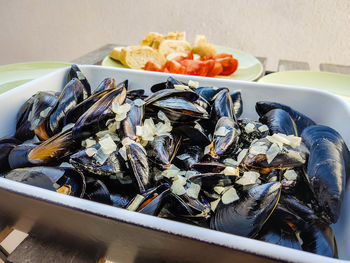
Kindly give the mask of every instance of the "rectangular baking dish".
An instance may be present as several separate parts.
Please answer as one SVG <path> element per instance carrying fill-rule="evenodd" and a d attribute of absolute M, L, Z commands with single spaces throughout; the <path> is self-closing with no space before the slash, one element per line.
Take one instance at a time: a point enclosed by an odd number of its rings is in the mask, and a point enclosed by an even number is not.
<path fill-rule="evenodd" d="M 89 253 L 97 253 L 117 262 L 282 262 L 350 262 L 350 189 L 348 184 L 340 218 L 337 224 L 332 225 L 337 240 L 340 259 L 333 259 L 246 238 L 155 217 L 129 211 L 61 194 L 0 178 L 0 211 L 1 221 L 13 225 L 20 230 L 33 233 L 42 237 L 55 238 L 72 247 L 85 250 Z M 307 115 L 317 123 L 327 125 L 337 130 L 343 137 L 346 143 L 350 146 L 350 108 L 348 104 L 335 95 L 326 92 L 308 88 L 256 83 L 223 79 L 176 75 L 177 79 L 185 81 L 192 80 L 198 81 L 201 85 L 224 86 L 234 90 L 241 90 L 243 101 L 243 117 L 258 119 L 255 109 L 255 101 L 268 100 L 286 104 Z M 52 90 L 62 90 L 69 68 L 64 68 L 0 95 L 0 137 L 14 133 L 16 115 L 21 105 L 37 91 Z M 169 75 L 161 73 L 96 66 L 81 65 L 80 67 L 92 86 L 96 87 L 105 77 L 114 77 L 117 83 L 128 79 L 130 88 L 148 90 L 153 84 L 165 81 Z"/>

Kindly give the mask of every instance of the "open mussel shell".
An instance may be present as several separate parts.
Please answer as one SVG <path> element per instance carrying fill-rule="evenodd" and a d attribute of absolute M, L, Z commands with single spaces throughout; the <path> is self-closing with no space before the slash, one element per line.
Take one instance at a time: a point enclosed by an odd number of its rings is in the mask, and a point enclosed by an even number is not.
<path fill-rule="evenodd" d="M 77 169 L 82 171 L 91 173 L 91 176 L 111 176 L 119 173 L 123 173 L 125 170 L 125 165 L 120 156 L 118 152 L 118 149 L 110 154 L 106 160 L 99 160 L 98 155 L 99 151 L 101 148 L 99 144 L 97 144 L 91 147 L 96 149 L 97 153 L 93 156 L 89 156 L 86 151 L 86 148 L 71 155 L 69 162 Z"/>
<path fill-rule="evenodd" d="M 91 94 L 91 89 L 90 85 L 88 81 L 84 75 L 81 71 L 79 67 L 75 64 L 73 64 L 67 76 L 67 83 L 71 81 L 73 78 L 77 78 L 84 86 L 85 94 L 86 92 L 86 97 L 90 96 Z"/>
<path fill-rule="evenodd" d="M 210 154 L 214 159 L 218 158 L 218 156 L 222 156 L 230 154 L 237 148 L 238 144 L 239 137 L 241 133 L 240 129 L 236 122 L 233 118 L 223 116 L 219 119 L 216 125 L 214 133 L 213 140 L 210 146 Z"/>
<path fill-rule="evenodd" d="M 43 142 L 28 153 L 28 161 L 33 164 L 38 165 L 42 165 L 46 164 L 55 163 L 61 159 L 75 152 L 78 146 L 78 145 L 73 139 L 72 134 L 72 130 L 67 131 L 58 134 Z"/>
<path fill-rule="evenodd" d="M 110 193 L 106 186 L 102 181 L 98 180 L 87 180 L 86 185 L 86 190 L 83 198 L 93 201 L 106 204 L 112 204 L 112 202 L 110 198 Z"/>
<path fill-rule="evenodd" d="M 261 116 L 259 119 L 260 122 L 267 125 L 269 129 L 272 134 L 277 133 L 282 133 L 288 135 L 293 135 L 298 136 L 296 124 L 289 114 L 285 111 L 281 109 L 274 109 Z"/>
<path fill-rule="evenodd" d="M 145 99 L 146 105 L 152 104 L 157 101 L 162 100 L 163 100 L 170 97 L 175 98 L 181 98 L 189 102 L 194 102 L 199 98 L 198 94 L 192 91 L 188 90 L 182 90 L 168 89 L 164 89 L 156 92 L 152 94 Z"/>
<path fill-rule="evenodd" d="M 255 108 L 256 108 L 256 112 L 261 116 L 262 116 L 268 112 L 273 109 L 281 109 L 285 111 L 291 116 L 294 121 L 296 125 L 298 134 L 300 135 L 305 128 L 312 125 L 315 125 L 315 122 L 303 114 L 297 111 L 286 105 L 278 103 L 267 101 L 259 101 L 258 103 L 257 101 Z"/>
<path fill-rule="evenodd" d="M 150 174 L 149 169 L 148 158 L 145 149 L 140 145 L 136 143 L 132 143 L 130 144 L 125 146 L 126 150 L 127 160 L 130 172 L 133 174 L 133 177 L 136 182 L 137 188 L 139 192 L 140 193 L 144 193 L 149 188 L 150 180 Z"/>
<path fill-rule="evenodd" d="M 5 178 L 23 183 L 34 186 L 57 192 L 75 196 L 80 197 L 84 196 L 86 185 L 84 175 L 74 169 L 70 168 L 44 167 L 39 166 L 37 167 L 21 168 L 12 170 L 5 175 Z"/>
<path fill-rule="evenodd" d="M 176 122 L 187 122 L 194 121 L 200 119 L 207 119 L 209 116 L 205 109 L 200 106 L 180 97 L 168 97 L 157 101 L 153 102 L 151 106 L 156 109 L 156 111 L 160 110 L 164 112 L 169 120 Z M 145 109 L 151 109 L 149 107 Z"/>
<path fill-rule="evenodd" d="M 232 203 L 224 205 L 221 201 L 215 211 L 215 215 L 211 219 L 210 224 L 210 228 L 220 231 L 247 237 L 255 237 L 271 214 L 278 202 L 281 190 L 281 184 L 278 182 L 273 182 L 256 186 L 250 189 L 237 200 Z"/>
<path fill-rule="evenodd" d="M 107 129 L 106 122 L 115 116 L 115 113 L 112 111 L 111 106 L 113 102 L 118 102 L 121 106 L 124 102 L 126 97 L 126 90 L 122 84 L 121 86 L 111 90 L 96 102 L 78 119 L 73 128 L 73 138 L 79 141 L 94 135 L 96 132 Z"/>
<path fill-rule="evenodd" d="M 33 138 L 35 129 L 41 125 L 51 113 L 55 108 L 58 102 L 58 97 L 51 92 L 45 92 L 41 91 L 32 96 L 22 107 L 19 112 L 17 116 L 16 130 L 15 137 L 23 141 Z"/>

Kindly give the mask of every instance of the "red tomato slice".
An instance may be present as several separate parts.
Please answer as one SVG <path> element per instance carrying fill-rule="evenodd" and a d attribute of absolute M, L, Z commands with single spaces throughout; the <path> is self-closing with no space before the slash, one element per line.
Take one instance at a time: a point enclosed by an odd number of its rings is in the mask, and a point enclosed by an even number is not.
<path fill-rule="evenodd" d="M 232 74 L 237 70 L 238 66 L 238 60 L 235 59 L 231 57 L 222 57 L 224 58 L 220 58 L 214 59 L 222 65 L 223 69 L 223 71 L 219 74 L 222 75 L 227 76 Z"/>
<path fill-rule="evenodd" d="M 218 75 L 220 75 L 223 70 L 223 68 L 221 64 L 222 63 L 220 63 L 216 61 L 215 62 L 213 68 L 208 72 L 207 76 L 210 77 L 214 77 Z"/>
<path fill-rule="evenodd" d="M 145 65 L 144 70 L 154 71 L 161 72 L 162 72 L 162 70 L 161 66 L 151 61 L 148 61 Z"/>
<path fill-rule="evenodd" d="M 187 59 L 180 62 L 184 67 L 186 67 L 188 74 L 191 75 L 203 76 L 207 76 L 208 72 L 212 69 L 215 63 L 215 61 L 213 60 L 204 61 L 196 60 L 191 60 Z"/>
<path fill-rule="evenodd" d="M 179 74 L 187 74 L 187 70 L 186 67 L 185 67 L 178 62 L 174 60 L 168 60 L 163 67 L 164 71 L 165 72 L 167 72 Z M 166 68 L 167 71 L 165 71 Z"/>

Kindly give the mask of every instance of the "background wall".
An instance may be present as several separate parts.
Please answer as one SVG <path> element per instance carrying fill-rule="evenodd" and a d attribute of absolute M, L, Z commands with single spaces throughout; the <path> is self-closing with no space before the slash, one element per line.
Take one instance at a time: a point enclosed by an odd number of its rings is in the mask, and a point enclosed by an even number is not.
<path fill-rule="evenodd" d="M 312 70 L 318 70 L 319 63 L 328 63 L 350 65 L 350 0 L 244 0 L 195 0 L 189 1 L 183 0 L 171 1 L 151 0 L 143 1 L 131 0 L 127 1 L 115 0 L 62 0 L 58 1 L 48 0 L 0 0 L 0 29 L 1 35 L 0 64 L 39 60 L 58 61 L 70 61 L 107 43 L 136 44 L 150 31 L 165 33 L 169 31 L 187 31 L 188 40 L 192 41 L 195 34 L 205 34 L 210 42 L 243 50 L 257 56 L 268 57 L 267 68 L 272 70 L 277 67 L 278 59 L 286 59 L 309 62 Z"/>

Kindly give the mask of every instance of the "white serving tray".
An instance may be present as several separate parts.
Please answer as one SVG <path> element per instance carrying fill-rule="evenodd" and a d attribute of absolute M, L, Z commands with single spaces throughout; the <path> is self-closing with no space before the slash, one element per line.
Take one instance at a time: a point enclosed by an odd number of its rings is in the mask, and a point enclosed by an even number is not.
<path fill-rule="evenodd" d="M 253 262 L 350 262 L 350 190 L 348 184 L 340 218 L 337 224 L 332 225 L 336 235 L 340 259 L 334 259 L 233 235 L 129 211 L 61 194 L 0 178 L 0 217 L 21 230 L 39 234 L 43 236 L 52 237 L 64 236 L 74 241 L 69 244 L 87 250 L 98 247 L 99 253 L 118 262 Z M 176 75 L 175 78 L 186 81 L 190 79 L 199 81 L 201 85 L 224 86 L 234 90 L 241 89 L 243 101 L 243 116 L 257 120 L 258 116 L 255 112 L 255 101 L 268 100 L 286 104 L 312 118 L 316 123 L 327 125 L 337 130 L 343 137 L 346 143 L 350 145 L 350 106 L 337 96 L 323 91 L 307 88 L 200 77 Z M 69 68 L 64 68 L 0 95 L 0 137 L 12 134 L 15 128 L 15 117 L 21 105 L 37 91 L 52 90 L 62 90 Z M 168 74 L 97 66 L 79 65 L 80 68 L 89 81 L 92 87 L 96 87 L 105 77 L 114 77 L 118 83 L 128 78 L 130 89 L 149 89 L 153 84 L 166 81 Z"/>

